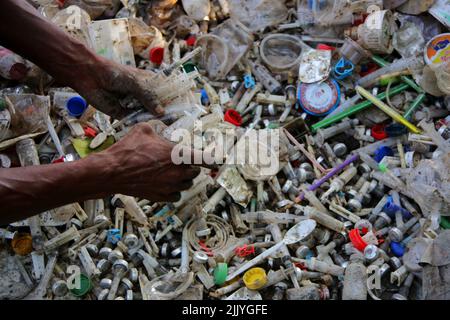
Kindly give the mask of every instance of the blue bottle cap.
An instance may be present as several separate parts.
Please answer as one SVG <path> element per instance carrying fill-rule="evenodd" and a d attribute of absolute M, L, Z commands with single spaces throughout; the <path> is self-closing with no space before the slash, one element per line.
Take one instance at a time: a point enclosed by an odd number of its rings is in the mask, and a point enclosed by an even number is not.
<path fill-rule="evenodd" d="M 250 74 L 248 74 L 244 76 L 244 84 L 245 88 L 252 88 L 256 85 L 255 80 Z"/>
<path fill-rule="evenodd" d="M 390 147 L 384 146 L 382 146 L 376 150 L 374 158 L 378 163 L 382 161 L 382 159 L 386 156 L 392 156 L 394 155 L 393 151 Z"/>
<path fill-rule="evenodd" d="M 205 89 L 202 89 L 201 92 L 201 101 L 202 105 L 206 105 L 205 106 L 209 104 L 209 98 L 207 93 Z"/>
<path fill-rule="evenodd" d="M 315 83 L 309 84 L 303 83 L 298 86 L 298 99 L 301 106 L 306 113 L 315 116 L 325 116 L 334 110 L 340 104 L 340 88 L 336 81 L 332 79 L 329 79 L 320 83 Z"/>
<path fill-rule="evenodd" d="M 68 111 L 69 115 L 73 116 L 74 117 L 79 117 L 84 113 L 88 106 L 88 105 L 85 99 L 84 99 L 80 96 L 75 96 L 71 98 L 66 102 L 66 107 Z"/>
<path fill-rule="evenodd" d="M 405 252 L 405 248 L 404 247 L 400 242 L 396 242 L 392 241 L 390 244 L 390 247 L 393 254 L 397 257 L 401 257 L 403 256 Z"/>

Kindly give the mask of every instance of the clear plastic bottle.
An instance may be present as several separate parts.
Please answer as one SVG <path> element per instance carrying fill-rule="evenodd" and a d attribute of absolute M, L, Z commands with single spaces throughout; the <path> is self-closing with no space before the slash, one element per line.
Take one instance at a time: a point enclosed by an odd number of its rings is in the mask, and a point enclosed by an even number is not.
<path fill-rule="evenodd" d="M 365 265 L 363 263 L 363 258 L 361 254 L 353 254 L 350 258 L 350 264 L 346 268 L 344 277 L 344 281 L 342 295 L 342 300 L 367 300 L 367 273 Z"/>

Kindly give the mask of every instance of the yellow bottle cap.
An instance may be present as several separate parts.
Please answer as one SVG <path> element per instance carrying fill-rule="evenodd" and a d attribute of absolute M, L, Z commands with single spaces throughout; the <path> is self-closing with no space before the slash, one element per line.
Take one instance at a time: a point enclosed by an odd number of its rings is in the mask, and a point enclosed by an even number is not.
<path fill-rule="evenodd" d="M 248 289 L 255 290 L 257 290 L 263 287 L 267 282 L 267 276 L 265 270 L 261 268 L 257 267 L 256 268 L 252 268 L 250 269 L 244 274 L 243 279 L 244 283 Z"/>

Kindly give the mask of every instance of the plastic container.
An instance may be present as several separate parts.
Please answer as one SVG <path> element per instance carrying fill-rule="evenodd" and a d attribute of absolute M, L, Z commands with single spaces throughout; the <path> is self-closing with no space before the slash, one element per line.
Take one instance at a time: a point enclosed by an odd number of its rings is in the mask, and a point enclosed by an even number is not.
<path fill-rule="evenodd" d="M 343 45 L 340 49 L 340 53 L 342 57 L 343 57 L 354 64 L 355 65 L 357 65 L 362 59 L 367 58 L 370 56 L 370 52 L 369 52 L 352 39 L 347 37 Z"/>
<path fill-rule="evenodd" d="M 302 52 L 304 45 L 300 39 L 294 36 L 285 34 L 270 34 L 263 39 L 260 45 L 260 56 L 263 63 L 274 73 L 283 73 L 293 71 L 299 67 Z"/>
<path fill-rule="evenodd" d="M 394 17 L 391 11 L 387 10 L 377 11 L 370 14 L 362 25 L 346 30 L 346 35 L 351 37 L 353 40 L 357 40 L 364 48 L 369 50 L 374 53 L 385 54 L 391 54 L 394 48 L 392 43 L 392 39 L 395 29 Z"/>

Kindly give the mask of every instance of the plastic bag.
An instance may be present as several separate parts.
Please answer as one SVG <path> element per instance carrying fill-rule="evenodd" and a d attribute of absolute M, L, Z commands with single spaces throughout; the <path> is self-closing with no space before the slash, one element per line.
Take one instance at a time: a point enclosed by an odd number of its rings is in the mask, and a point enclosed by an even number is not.
<path fill-rule="evenodd" d="M 253 43 L 253 38 L 248 29 L 243 24 L 236 20 L 232 19 L 228 19 L 212 31 L 214 32 L 202 36 L 197 39 L 197 45 L 203 47 L 202 58 L 201 63 L 208 72 L 210 78 L 215 79 L 219 79 L 224 78 L 247 51 Z"/>
<path fill-rule="evenodd" d="M 415 195 L 415 200 L 420 207 L 425 217 L 435 214 L 440 214 L 443 216 L 450 216 L 450 153 L 447 153 L 440 158 L 433 160 L 422 160 L 406 177 L 407 188 Z"/>
<path fill-rule="evenodd" d="M 261 0 L 229 0 L 230 16 L 238 20 L 245 25 L 252 31 L 257 31 L 266 28 L 266 27 L 275 25 L 287 19 L 288 11 L 285 5 L 285 1 Z"/>
<path fill-rule="evenodd" d="M 421 30 L 414 24 L 410 22 L 405 22 L 398 31 L 394 34 L 393 41 L 393 45 L 396 50 L 400 53 L 403 58 L 408 58 L 413 56 L 417 56 L 421 54 L 425 45 L 425 41 L 421 33 Z"/>
<path fill-rule="evenodd" d="M 6 139 L 10 139 L 21 135 L 40 132 L 47 132 L 47 124 L 46 120 L 49 114 L 50 108 L 50 98 L 47 96 L 41 96 L 30 94 L 12 94 L 5 97 L 13 104 L 13 110 L 9 110 L 11 118 L 8 132 L 1 138 Z"/>

